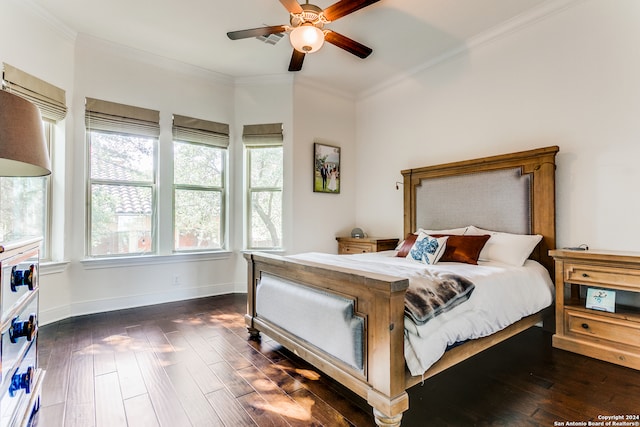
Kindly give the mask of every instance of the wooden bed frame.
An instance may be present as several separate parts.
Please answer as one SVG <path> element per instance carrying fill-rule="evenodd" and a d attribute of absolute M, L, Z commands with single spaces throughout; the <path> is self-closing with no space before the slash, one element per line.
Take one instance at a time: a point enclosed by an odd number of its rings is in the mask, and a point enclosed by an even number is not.
<path fill-rule="evenodd" d="M 408 409 L 408 388 L 542 321 L 548 310 L 527 317 L 488 337 L 469 341 L 450 350 L 422 376 L 411 376 L 406 367 L 404 357 L 404 295 L 408 285 L 408 279 L 363 272 L 339 270 L 320 264 L 289 259 L 279 256 L 261 253 L 249 253 L 244 256 L 248 262 L 248 310 L 244 320 L 252 338 L 257 340 L 261 331 L 362 397 L 372 406 L 376 423 L 380 426 L 400 426 L 403 412 Z M 363 370 L 354 368 L 256 314 L 256 289 L 263 272 L 313 288 L 354 300 L 356 313 L 366 319 Z M 514 168 L 520 168 L 522 174 L 531 175 L 530 208 L 531 234 L 539 234 L 544 237 L 531 257 L 545 266 L 553 277 L 554 262 L 547 252 L 555 247 L 555 156 L 559 149 L 554 146 L 539 149 L 402 171 L 404 178 L 404 235 L 416 231 L 416 189 L 427 179 Z"/>

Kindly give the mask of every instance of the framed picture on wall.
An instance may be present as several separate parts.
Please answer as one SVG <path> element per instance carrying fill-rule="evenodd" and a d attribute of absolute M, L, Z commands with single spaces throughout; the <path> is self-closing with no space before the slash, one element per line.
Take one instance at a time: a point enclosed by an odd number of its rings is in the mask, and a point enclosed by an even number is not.
<path fill-rule="evenodd" d="M 316 142 L 314 145 L 314 173 L 313 184 L 314 192 L 328 193 L 339 194 L 341 181 L 340 174 L 340 147 L 338 147 Z"/>

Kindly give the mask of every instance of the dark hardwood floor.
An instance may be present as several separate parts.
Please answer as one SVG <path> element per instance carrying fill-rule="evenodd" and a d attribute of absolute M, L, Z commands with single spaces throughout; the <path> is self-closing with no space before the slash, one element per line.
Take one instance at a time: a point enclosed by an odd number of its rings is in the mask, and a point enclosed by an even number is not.
<path fill-rule="evenodd" d="M 36 426 L 118 427 L 159 426 L 374 426 L 371 411 L 366 402 L 334 382 L 265 336 L 260 343 L 249 341 L 244 325 L 245 295 L 228 295 L 78 317 L 41 327 L 39 331 L 39 362 L 46 372 L 41 408 L 36 419 Z M 640 411 L 640 372 L 552 348 L 550 335 L 539 328 L 531 329 L 409 390 L 410 408 L 403 418 L 403 426 L 554 426 L 564 422 L 597 421 L 599 415 L 637 415 Z"/>

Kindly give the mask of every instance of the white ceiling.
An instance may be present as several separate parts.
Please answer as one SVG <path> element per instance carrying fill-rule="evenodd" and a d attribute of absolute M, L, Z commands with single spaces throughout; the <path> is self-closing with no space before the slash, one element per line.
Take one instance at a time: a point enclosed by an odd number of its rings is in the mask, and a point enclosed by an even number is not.
<path fill-rule="evenodd" d="M 275 45 L 266 44 L 254 38 L 232 41 L 227 38 L 226 32 L 268 25 L 289 24 L 289 13 L 277 0 L 29 0 L 77 33 L 88 35 L 233 77 L 249 77 L 286 74 L 292 50 L 287 35 Z M 374 4 L 342 18 L 325 26 L 374 49 L 367 59 L 360 59 L 328 43 L 319 52 L 306 55 L 303 68 L 296 77 L 336 91 L 343 91 L 356 95 L 419 68 L 448 53 L 468 46 L 470 40 L 537 12 L 553 0 L 381 0 Z M 314 4 L 324 9 L 335 0 L 313 0 Z"/>

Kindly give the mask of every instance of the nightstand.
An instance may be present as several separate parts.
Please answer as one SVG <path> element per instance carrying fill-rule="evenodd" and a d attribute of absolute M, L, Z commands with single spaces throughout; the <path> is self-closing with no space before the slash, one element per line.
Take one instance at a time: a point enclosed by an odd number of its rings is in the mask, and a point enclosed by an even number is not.
<path fill-rule="evenodd" d="M 640 252 L 550 250 L 550 254 L 555 260 L 556 312 L 556 332 L 553 338 L 553 346 L 559 348 L 636 369 L 640 369 L 640 307 L 631 307 L 620 304 L 620 297 L 630 293 L 640 293 Z M 585 308 L 587 288 L 613 290 L 616 294 L 615 313 Z"/>
<path fill-rule="evenodd" d="M 379 238 L 373 237 L 354 238 L 352 237 L 336 237 L 338 244 L 338 254 L 352 254 L 376 252 L 395 249 L 400 239 Z"/>

